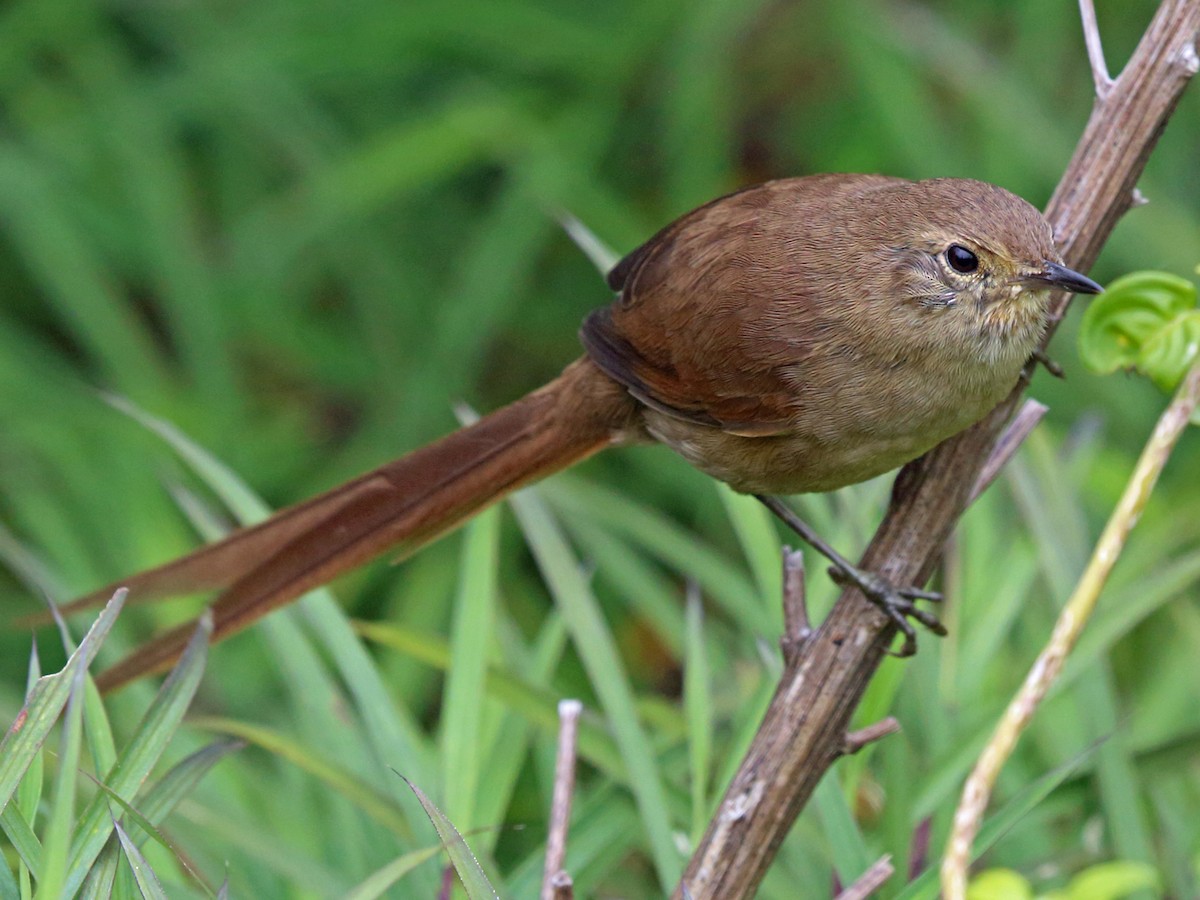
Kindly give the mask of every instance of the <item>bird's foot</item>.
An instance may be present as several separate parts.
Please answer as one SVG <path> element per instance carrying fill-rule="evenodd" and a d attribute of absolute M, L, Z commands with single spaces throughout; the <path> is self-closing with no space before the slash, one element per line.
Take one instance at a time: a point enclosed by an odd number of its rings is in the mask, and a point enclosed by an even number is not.
<path fill-rule="evenodd" d="M 879 607 L 905 636 L 904 644 L 894 655 L 906 658 L 916 652 L 916 633 L 909 619 L 914 619 L 936 634 L 946 636 L 947 629 L 934 615 L 917 607 L 916 600 L 937 601 L 943 599 L 939 593 L 910 587 L 897 587 L 879 574 L 856 567 L 827 543 L 786 504 L 777 497 L 769 495 L 753 495 L 774 514 L 832 563 L 829 572 L 834 581 L 841 585 L 852 585 L 858 588 L 870 602 Z"/>
<path fill-rule="evenodd" d="M 869 601 L 883 611 L 905 637 L 903 646 L 892 654 L 902 658 L 914 655 L 917 647 L 916 632 L 910 619 L 915 620 L 939 636 L 944 636 L 949 632 L 937 617 L 915 605 L 918 600 L 939 602 L 943 599 L 941 593 L 909 587 L 896 587 L 883 577 L 876 573 L 860 569 L 843 560 L 835 560 L 828 570 L 831 577 L 838 584 L 844 586 L 852 585 L 858 588 Z"/>

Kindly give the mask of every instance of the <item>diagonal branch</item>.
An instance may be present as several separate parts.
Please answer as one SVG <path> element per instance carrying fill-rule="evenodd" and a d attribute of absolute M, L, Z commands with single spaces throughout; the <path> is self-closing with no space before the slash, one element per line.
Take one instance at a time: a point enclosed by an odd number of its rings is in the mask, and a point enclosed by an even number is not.
<path fill-rule="evenodd" d="M 895 631 L 889 621 L 854 589 L 846 590 L 823 624 L 789 661 L 760 727 L 690 863 L 674 897 L 683 897 L 683 884 L 695 899 L 751 897 L 791 826 L 822 776 L 843 751 L 848 722 Z M 1132 205 L 1136 181 L 1197 65 L 1197 41 L 1200 34 L 1200 0 L 1164 0 L 1125 70 L 1097 100 L 1087 126 L 1046 213 L 1068 265 L 1086 272 L 1122 214 Z M 890 508 L 861 563 L 899 584 L 923 583 L 931 574 L 943 544 L 960 515 L 1002 428 L 1020 403 L 1026 384 L 1023 379 L 1004 402 L 981 423 L 940 445 L 897 475 Z M 1066 312 L 1068 296 L 1055 300 L 1055 322 Z"/>

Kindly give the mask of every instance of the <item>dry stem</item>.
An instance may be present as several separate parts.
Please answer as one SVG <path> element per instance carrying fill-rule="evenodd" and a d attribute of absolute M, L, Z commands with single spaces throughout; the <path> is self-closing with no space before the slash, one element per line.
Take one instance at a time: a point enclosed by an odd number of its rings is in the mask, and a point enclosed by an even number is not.
<path fill-rule="evenodd" d="M 894 874 L 894 867 L 889 856 L 884 855 L 865 872 L 853 884 L 838 894 L 835 900 L 866 900 Z"/>
<path fill-rule="evenodd" d="M 550 823 L 548 834 L 541 900 L 553 900 L 571 896 L 571 880 L 563 867 L 575 779 L 576 748 L 579 719 L 583 705 L 576 699 L 561 700 L 558 706 L 560 726 L 552 800 Z"/>
<path fill-rule="evenodd" d="M 1200 363 L 1193 366 L 1163 415 L 1139 459 L 1125 491 L 1108 522 L 1071 597 L 1060 614 L 1048 644 L 1036 660 L 1018 694 L 1014 697 L 966 782 L 942 866 L 942 890 L 947 900 L 962 900 L 966 894 L 966 882 L 973 842 L 1000 771 L 1059 672 L 1093 611 L 1099 595 L 1132 530 L 1138 520 L 1166 462 L 1200 400 Z"/>

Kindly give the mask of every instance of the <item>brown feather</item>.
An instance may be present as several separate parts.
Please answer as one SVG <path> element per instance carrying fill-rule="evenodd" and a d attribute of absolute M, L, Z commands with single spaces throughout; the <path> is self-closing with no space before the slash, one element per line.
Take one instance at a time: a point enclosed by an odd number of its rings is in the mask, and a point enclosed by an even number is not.
<path fill-rule="evenodd" d="M 243 629 L 276 608 L 389 550 L 405 555 L 456 526 L 475 513 L 515 489 L 564 468 L 624 437 L 635 410 L 634 401 L 585 359 L 576 362 L 551 384 L 441 439 L 312 500 L 280 512 L 268 520 L 180 560 L 112 585 L 152 597 L 224 587 L 213 605 L 214 641 Z M 174 663 L 195 625 L 190 623 L 165 633 L 132 653 L 96 678 L 98 686 L 107 691 Z M 75 610 L 104 596 L 108 588 L 68 605 Z"/>

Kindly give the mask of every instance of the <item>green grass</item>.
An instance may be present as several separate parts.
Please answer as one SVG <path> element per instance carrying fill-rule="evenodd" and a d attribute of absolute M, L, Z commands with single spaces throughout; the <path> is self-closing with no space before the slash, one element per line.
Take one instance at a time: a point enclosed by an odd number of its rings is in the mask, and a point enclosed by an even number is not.
<path fill-rule="evenodd" d="M 544 382 L 578 354 L 577 324 L 610 294 L 556 219 L 566 210 L 607 246 L 627 251 L 685 209 L 751 180 L 832 169 L 981 177 L 1045 202 L 1091 109 L 1091 87 L 1073 2 L 799 4 L 486 0 L 103 5 L 91 0 L 15 0 L 0 10 L 0 517 L 0 593 L 12 617 L 183 551 L 228 525 L 312 494 L 454 427 L 454 401 L 489 410 Z M 4 809 L 0 899 L 72 884 L 93 857 L 87 890 L 203 895 L 175 855 L 190 859 L 208 887 L 252 897 L 435 896 L 448 861 L 424 807 L 392 770 L 410 780 L 458 829 L 501 897 L 531 897 L 540 878 L 559 697 L 581 698 L 580 779 L 566 862 L 581 896 L 655 897 L 678 872 L 755 727 L 779 670 L 779 533 L 756 505 L 715 486 L 660 448 L 603 453 L 398 566 L 373 565 L 210 651 L 188 721 L 150 741 L 163 755 L 136 752 L 155 686 L 141 683 L 103 702 L 60 679 L 62 730 L 46 719 L 43 750 L 0 754 Z M 1052 413 L 1013 466 L 964 519 L 945 558 L 951 637 L 923 637 L 916 660 L 885 663 L 858 712 L 858 725 L 895 714 L 904 731 L 841 762 L 783 846 L 761 896 L 825 895 L 834 877 L 890 852 L 902 873 L 925 822 L 938 853 L 961 781 L 1070 587 L 1163 401 L 1147 383 L 1088 375 L 1074 355 L 1074 319 L 1051 349 L 1070 377 L 1033 385 Z M 1200 640 L 1200 436 L 1181 445 L 1060 685 L 1001 778 L 983 865 L 1015 867 L 1046 890 L 1103 861 L 1150 862 L 1170 896 L 1194 896 L 1200 843 L 1195 648 Z M 1200 185 L 1194 177 L 1200 94 L 1186 95 L 1139 185 L 1152 203 L 1127 214 L 1092 274 L 1100 280 L 1151 266 L 1189 277 L 1200 260 Z M 887 479 L 799 504 L 813 524 L 850 556 L 865 544 L 887 497 Z M 125 608 L 98 653 L 101 665 L 199 605 Z M 30 635 L 0 631 L 0 720 L 14 722 L 26 698 Z M 1126 57 L 1154 5 L 1145 0 L 1099 10 L 1112 68 Z M 178 432 L 149 429 L 105 404 L 97 391 L 116 393 Z M 128 812 L 91 780 L 116 767 L 146 780 L 136 797 L 109 779 Z M 819 619 L 835 593 L 810 554 L 810 606 Z M 68 656 L 48 632 L 39 636 L 40 672 L 61 670 Z M 110 838 L 110 809 L 127 837 Z"/>

